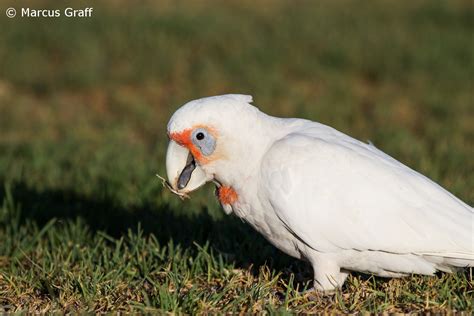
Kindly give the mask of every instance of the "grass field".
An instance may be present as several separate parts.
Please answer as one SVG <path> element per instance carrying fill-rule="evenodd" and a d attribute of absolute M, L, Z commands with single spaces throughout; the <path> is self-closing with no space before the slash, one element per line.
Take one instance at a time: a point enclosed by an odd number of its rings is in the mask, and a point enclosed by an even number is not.
<path fill-rule="evenodd" d="M 253 94 L 256 106 L 273 115 L 306 117 L 330 125 L 361 140 L 370 140 L 378 147 L 436 181 L 469 204 L 474 205 L 474 109 L 473 98 L 474 54 L 473 33 L 474 9 L 470 1 L 297 1 L 234 1 L 206 2 L 143 1 L 141 8 L 124 1 L 105 1 L 94 4 L 94 16 L 87 19 L 7 18 L 2 14 L 8 6 L 20 7 L 19 1 L 1 2 L 0 31 L 0 311 L 70 312 L 75 311 L 165 311 L 179 313 L 212 312 L 357 312 L 474 311 L 473 270 L 451 275 L 415 276 L 403 279 L 385 279 L 353 273 L 340 293 L 329 297 L 305 295 L 302 291 L 311 284 L 312 272 L 310 266 L 284 255 L 237 218 L 224 215 L 217 205 L 210 184 L 184 203 L 162 187 L 155 173 L 165 174 L 166 123 L 173 111 L 188 100 L 215 94 L 232 93 Z M 56 1 L 27 2 L 30 8 L 59 8 Z"/>

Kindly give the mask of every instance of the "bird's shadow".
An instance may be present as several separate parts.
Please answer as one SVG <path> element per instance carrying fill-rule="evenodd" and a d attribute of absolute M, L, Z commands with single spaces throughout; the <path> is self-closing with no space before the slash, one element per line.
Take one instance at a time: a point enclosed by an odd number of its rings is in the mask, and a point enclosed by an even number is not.
<path fill-rule="evenodd" d="M 201 245 L 208 243 L 215 253 L 221 255 L 225 263 L 231 263 L 237 268 L 248 269 L 251 273 L 258 274 L 261 267 L 265 265 L 277 272 L 281 272 L 281 276 L 286 284 L 293 278 L 293 286 L 303 289 L 312 278 L 312 271 L 310 265 L 306 263 L 287 256 L 267 242 L 264 238 L 250 227 L 234 216 L 227 216 L 217 219 L 210 215 L 208 210 L 204 208 L 192 215 L 178 213 L 167 203 L 144 202 L 139 206 L 127 207 L 121 206 L 111 197 L 89 197 L 78 193 L 72 190 L 58 189 L 37 190 L 21 182 L 10 185 L 9 192 L 15 203 L 20 205 L 20 222 L 33 222 L 41 228 L 54 218 L 58 225 L 70 220 L 82 219 L 92 233 L 100 231 L 116 238 L 126 235 L 129 230 L 135 231 L 140 227 L 144 234 L 153 234 L 160 244 L 167 244 L 171 239 L 175 244 L 179 244 L 184 248 L 196 248 L 196 244 Z M 4 201 L 7 194 L 7 190 L 0 190 L 0 201 Z"/>

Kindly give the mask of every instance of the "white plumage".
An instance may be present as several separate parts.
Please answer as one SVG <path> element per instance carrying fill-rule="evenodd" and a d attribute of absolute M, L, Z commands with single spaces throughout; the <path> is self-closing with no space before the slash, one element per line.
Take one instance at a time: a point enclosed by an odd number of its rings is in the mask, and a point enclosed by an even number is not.
<path fill-rule="evenodd" d="M 372 273 L 380 276 L 397 277 L 415 273 L 431 275 L 437 270 L 451 272 L 454 268 L 474 266 L 474 217 L 472 208 L 426 177 L 409 168 L 371 145 L 361 142 L 325 125 L 302 119 L 284 119 L 268 116 L 249 104 L 253 98 L 243 95 L 225 95 L 197 100 L 187 103 L 174 114 L 168 125 L 168 132 L 171 140 L 167 155 L 167 171 L 170 184 L 177 193 L 187 194 L 211 179 L 219 186 L 220 200 L 227 213 L 233 212 L 251 225 L 277 247 L 288 254 L 311 262 L 314 270 L 315 288 L 322 290 L 331 290 L 342 285 L 350 270 Z"/>

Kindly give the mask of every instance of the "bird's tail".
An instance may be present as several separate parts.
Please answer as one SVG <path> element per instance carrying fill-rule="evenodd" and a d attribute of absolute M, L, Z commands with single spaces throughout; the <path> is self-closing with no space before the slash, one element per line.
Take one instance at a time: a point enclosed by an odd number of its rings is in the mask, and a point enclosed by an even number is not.
<path fill-rule="evenodd" d="M 421 254 L 426 260 L 435 264 L 436 269 L 441 271 L 448 272 L 453 272 L 459 268 L 463 268 L 474 267 L 474 253 L 454 252 L 456 253 L 427 253 Z"/>

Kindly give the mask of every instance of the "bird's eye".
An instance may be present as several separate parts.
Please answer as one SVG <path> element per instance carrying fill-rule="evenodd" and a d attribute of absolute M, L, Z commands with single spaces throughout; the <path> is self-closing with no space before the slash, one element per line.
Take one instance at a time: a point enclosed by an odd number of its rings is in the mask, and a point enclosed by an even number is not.
<path fill-rule="evenodd" d="M 197 140 L 201 140 L 205 138 L 205 135 L 201 132 L 200 132 L 196 134 L 196 138 Z"/>
<path fill-rule="evenodd" d="M 207 131 L 207 130 L 203 128 L 199 128 L 193 132 L 192 141 L 199 149 L 203 154 L 207 156 L 212 154 L 215 148 L 216 144 L 216 142 L 212 134 Z"/>

